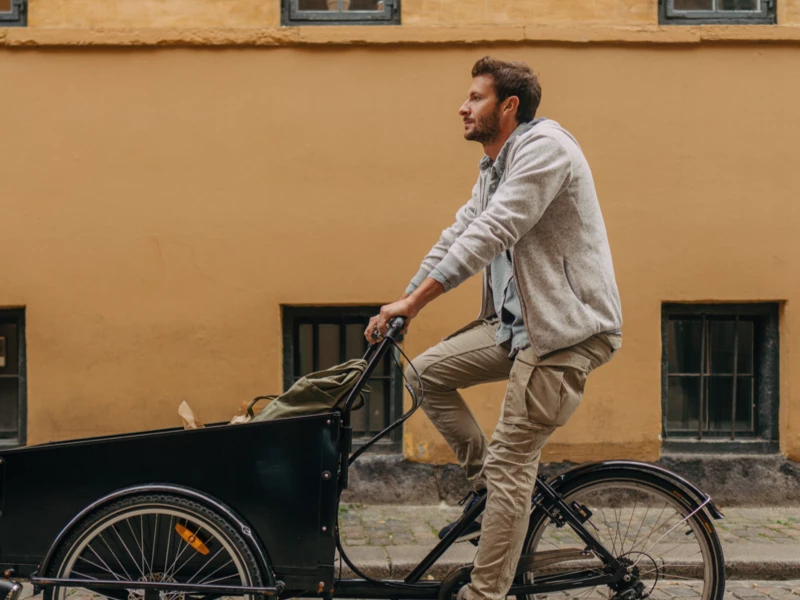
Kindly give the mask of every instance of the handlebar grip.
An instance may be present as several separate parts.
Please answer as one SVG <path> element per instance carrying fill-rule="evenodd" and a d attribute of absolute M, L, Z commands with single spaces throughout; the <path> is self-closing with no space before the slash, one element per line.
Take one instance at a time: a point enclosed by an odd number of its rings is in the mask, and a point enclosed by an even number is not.
<path fill-rule="evenodd" d="M 389 325 L 386 336 L 388 338 L 393 338 L 401 332 L 405 326 L 406 322 L 406 317 L 400 316 L 393 318 L 389 323 Z"/>

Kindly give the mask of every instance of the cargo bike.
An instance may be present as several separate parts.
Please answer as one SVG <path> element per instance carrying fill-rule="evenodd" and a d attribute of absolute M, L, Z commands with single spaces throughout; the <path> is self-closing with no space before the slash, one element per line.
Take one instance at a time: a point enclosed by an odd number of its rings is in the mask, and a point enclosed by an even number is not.
<path fill-rule="evenodd" d="M 195 430 L 171 429 L 46 444 L 3 451 L 0 456 L 0 600 L 18 600 L 22 579 L 28 579 L 46 600 L 104 597 L 116 600 L 212 600 L 222 597 L 295 597 L 451 600 L 469 580 L 470 564 L 456 569 L 437 581 L 429 573 L 436 562 L 482 512 L 486 498 L 472 504 L 455 525 L 407 575 L 385 580 L 368 577 L 350 560 L 338 537 L 339 497 L 348 484 L 348 468 L 369 445 L 399 425 L 419 407 L 424 393 L 414 397 L 411 410 L 353 453 L 351 418 L 357 395 L 388 351 L 396 359 L 397 340 L 405 320 L 394 318 L 385 337 L 366 351 L 367 366 L 340 411 L 232 426 L 221 424 Z M 547 481 L 542 475 L 537 480 L 523 551 L 510 594 L 519 598 L 549 595 L 625 600 L 683 597 L 722 600 L 724 589 L 724 560 L 712 519 L 723 518 L 709 497 L 685 479 L 653 465 L 627 461 L 608 461 L 580 466 Z M 342 560 L 353 574 L 343 578 Z"/>

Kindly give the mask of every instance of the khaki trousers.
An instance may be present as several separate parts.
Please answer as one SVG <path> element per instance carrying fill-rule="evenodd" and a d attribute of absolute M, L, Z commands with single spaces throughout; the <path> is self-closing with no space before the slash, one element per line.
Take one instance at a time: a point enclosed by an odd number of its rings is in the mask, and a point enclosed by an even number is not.
<path fill-rule="evenodd" d="M 541 449 L 556 427 L 564 425 L 580 403 L 588 373 L 606 362 L 621 344 L 621 336 L 601 334 L 537 360 L 530 348 L 520 351 L 513 360 L 508 357 L 510 350 L 509 344 L 495 345 L 496 324 L 482 321 L 444 340 L 415 359 L 413 363 L 423 382 L 425 398 L 422 407 L 452 449 L 475 490 L 487 489 L 487 502 L 481 525 L 481 535 L 470 583 L 465 592 L 466 600 L 490 599 L 497 600 L 504 598 L 512 583 L 526 533 Z M 508 379 L 508 383 L 499 421 L 489 443 L 474 416 L 457 390 L 483 383 Z M 408 381 L 419 394 L 418 378 L 410 367 L 406 371 Z"/>

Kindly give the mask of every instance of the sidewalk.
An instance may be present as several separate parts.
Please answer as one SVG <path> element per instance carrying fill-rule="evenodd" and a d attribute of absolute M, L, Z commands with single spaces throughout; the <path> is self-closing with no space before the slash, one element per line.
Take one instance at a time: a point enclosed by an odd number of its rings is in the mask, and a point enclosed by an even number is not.
<path fill-rule="evenodd" d="M 343 504 L 340 508 L 340 530 L 345 551 L 352 561 L 369 576 L 400 578 L 406 575 L 437 542 L 437 530 L 461 515 L 461 507 L 445 505 L 427 506 Z M 781 507 L 777 508 L 737 508 L 721 509 L 726 519 L 714 522 L 723 547 L 728 579 L 749 580 L 800 580 L 800 507 Z M 459 543 L 450 548 L 429 573 L 435 579 L 441 578 L 454 568 L 472 561 L 477 548 L 469 543 Z M 343 564 L 343 573 L 348 577 L 349 569 Z"/>

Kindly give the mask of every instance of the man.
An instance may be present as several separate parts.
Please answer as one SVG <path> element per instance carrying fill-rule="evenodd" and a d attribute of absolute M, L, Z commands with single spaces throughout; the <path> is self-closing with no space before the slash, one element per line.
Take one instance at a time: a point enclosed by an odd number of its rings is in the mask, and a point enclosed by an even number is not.
<path fill-rule="evenodd" d="M 455 223 L 444 231 L 400 300 L 385 306 L 370 322 L 365 334 L 373 343 L 386 333 L 388 321 L 397 315 L 413 319 L 425 305 L 483 269 L 483 298 L 479 318 L 412 361 L 425 386 L 424 410 L 453 450 L 474 489 L 468 508 L 484 493 L 488 494 L 482 521 L 463 537 L 480 537 L 470 584 L 459 591 L 459 600 L 503 599 L 510 587 L 524 540 L 541 449 L 556 427 L 564 425 L 580 403 L 588 373 L 608 361 L 621 344 L 621 310 L 608 241 L 589 166 L 574 138 L 555 121 L 534 118 L 542 94 L 538 79 L 526 64 L 485 57 L 474 65 L 468 96 L 459 111 L 464 123 L 464 138 L 482 143 L 485 153 L 471 198 L 457 213 Z M 508 385 L 497 426 L 489 443 L 458 390 L 481 383 L 508 379 Z M 419 385 L 410 367 L 406 372 L 411 385 Z"/>

